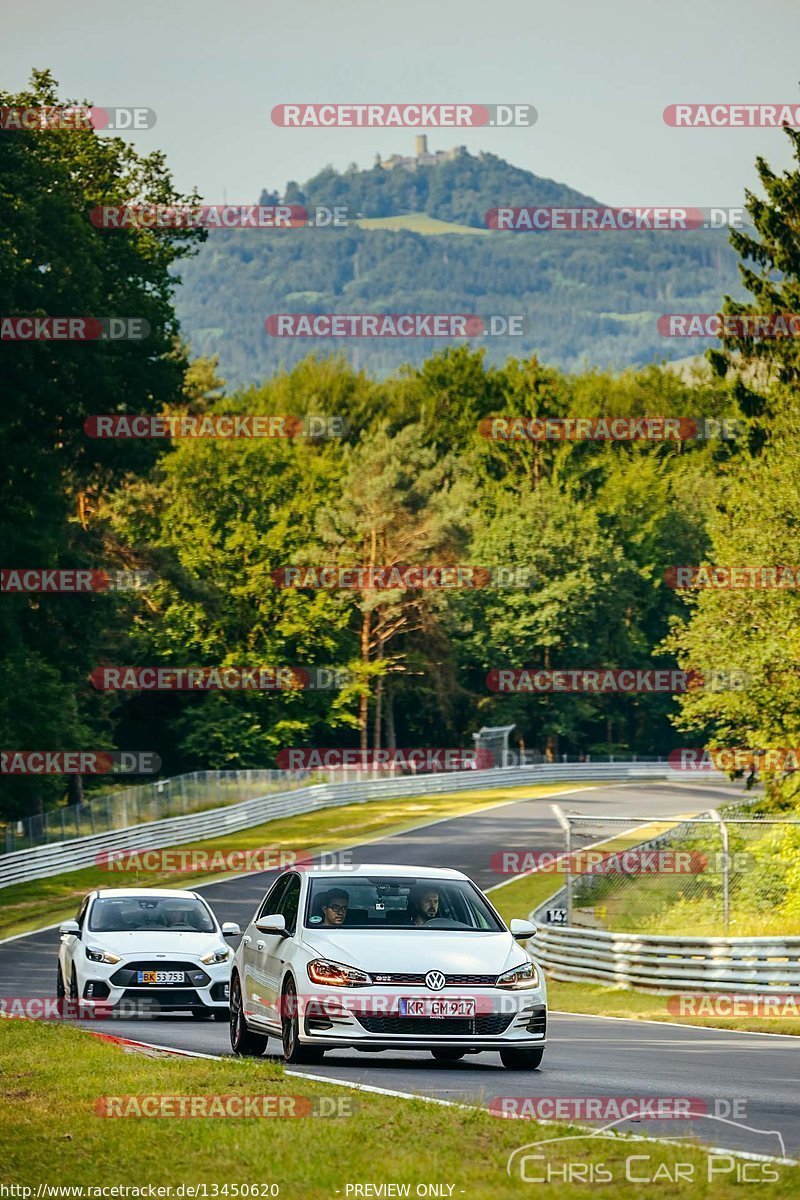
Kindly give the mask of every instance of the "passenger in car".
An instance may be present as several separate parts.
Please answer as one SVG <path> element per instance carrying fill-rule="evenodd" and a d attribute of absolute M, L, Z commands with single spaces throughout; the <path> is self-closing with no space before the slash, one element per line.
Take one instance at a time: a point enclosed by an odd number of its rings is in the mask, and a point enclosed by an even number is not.
<path fill-rule="evenodd" d="M 349 895 L 346 891 L 339 889 L 333 889 L 323 897 L 321 903 L 323 919 L 323 927 L 339 927 L 343 925 L 347 915 L 349 902 Z"/>

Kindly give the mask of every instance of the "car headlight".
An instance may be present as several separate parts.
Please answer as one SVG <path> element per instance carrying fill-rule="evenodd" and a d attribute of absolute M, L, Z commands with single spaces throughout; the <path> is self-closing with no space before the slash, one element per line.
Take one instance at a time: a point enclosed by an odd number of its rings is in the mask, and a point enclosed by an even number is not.
<path fill-rule="evenodd" d="M 87 958 L 93 962 L 111 964 L 115 964 L 121 962 L 121 957 L 108 950 L 105 950 L 99 947 L 86 947 L 85 953 Z"/>
<path fill-rule="evenodd" d="M 330 986 L 345 987 L 354 987 L 371 985 L 373 981 L 367 973 L 359 969 L 333 961 L 322 959 L 317 959 L 309 963 L 307 967 L 308 976 L 313 983 Z"/>
<path fill-rule="evenodd" d="M 211 951 L 199 959 L 203 964 L 213 964 L 225 962 L 231 956 L 231 952 L 230 948 L 226 946 L 222 946 Z"/>
<path fill-rule="evenodd" d="M 538 987 L 540 983 L 539 971 L 533 962 L 527 961 L 505 972 L 498 977 L 496 986 L 515 990 Z"/>

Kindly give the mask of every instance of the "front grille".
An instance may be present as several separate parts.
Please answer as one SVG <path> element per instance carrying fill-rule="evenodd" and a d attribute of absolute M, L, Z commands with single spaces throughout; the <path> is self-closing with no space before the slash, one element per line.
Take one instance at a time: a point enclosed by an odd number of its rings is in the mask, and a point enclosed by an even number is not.
<path fill-rule="evenodd" d="M 440 1035 L 485 1036 L 493 1036 L 503 1034 L 508 1027 L 514 1014 L 484 1014 L 471 1018 L 445 1017 L 421 1017 L 411 1018 L 391 1016 L 371 1016 L 357 1015 L 357 1019 L 364 1029 L 371 1033 L 382 1035 L 403 1035 L 436 1036 Z"/>
<path fill-rule="evenodd" d="M 140 989 L 124 991 L 120 1004 L 125 1003 L 136 1006 L 144 1013 L 150 1009 L 204 1007 L 196 991 L 190 989 L 180 990 L 166 988 L 160 989 L 153 987 L 144 992 Z"/>
<path fill-rule="evenodd" d="M 397 973 L 375 972 L 367 971 L 375 983 L 387 983 L 414 986 L 425 986 L 425 972 L 419 973 Z M 497 979 L 496 975 L 451 974 L 445 976 L 445 987 L 479 987 L 494 986 Z"/>
<path fill-rule="evenodd" d="M 211 978 L 200 968 L 186 961 L 142 961 L 129 963 L 118 969 L 111 978 L 113 985 L 121 987 L 137 987 L 150 990 L 155 987 L 165 988 L 184 987 L 189 984 L 199 987 L 207 986 Z M 159 971 L 182 972 L 182 978 L 178 983 L 170 984 L 163 983 L 155 985 L 138 982 L 137 973 L 140 971 Z"/>

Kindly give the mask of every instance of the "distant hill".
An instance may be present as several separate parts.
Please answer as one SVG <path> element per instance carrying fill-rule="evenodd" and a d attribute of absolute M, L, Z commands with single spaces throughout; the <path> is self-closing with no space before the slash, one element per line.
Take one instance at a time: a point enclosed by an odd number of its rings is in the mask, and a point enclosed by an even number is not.
<path fill-rule="evenodd" d="M 607 232 L 512 234 L 486 230 L 485 213 L 497 205 L 583 206 L 599 202 L 567 186 L 513 166 L 490 154 L 462 155 L 437 165 L 336 171 L 328 167 L 302 185 L 290 181 L 280 199 L 293 204 L 346 208 L 353 221 L 345 228 L 214 231 L 195 259 L 182 264 L 177 307 L 183 330 L 195 353 L 220 355 L 222 373 L 233 386 L 254 382 L 312 352 L 342 352 L 356 365 L 380 376 L 407 362 L 418 363 L 446 344 L 442 339 L 325 339 L 269 337 L 263 325 L 267 315 L 283 312 L 425 312 L 525 314 L 529 327 L 523 338 L 485 339 L 491 361 L 536 352 L 544 362 L 572 371 L 587 365 L 618 367 L 699 354 L 710 341 L 661 338 L 655 324 L 662 312 L 716 312 L 724 293 L 742 296 L 736 258 L 723 231 L 640 233 Z M 277 201 L 279 194 L 264 192 L 262 202 Z"/>
<path fill-rule="evenodd" d="M 307 205 L 344 205 L 366 218 L 392 216 L 405 213 L 425 213 L 439 220 L 484 229 L 487 209 L 499 205 L 583 206 L 598 203 L 595 199 L 570 187 L 514 166 L 493 154 L 483 153 L 476 156 L 464 152 L 455 158 L 435 165 L 422 165 L 411 171 L 398 167 L 389 170 L 377 164 L 371 170 L 350 170 L 340 174 L 328 166 L 301 187 L 293 181 L 288 184 L 284 196 L 286 202 Z"/>

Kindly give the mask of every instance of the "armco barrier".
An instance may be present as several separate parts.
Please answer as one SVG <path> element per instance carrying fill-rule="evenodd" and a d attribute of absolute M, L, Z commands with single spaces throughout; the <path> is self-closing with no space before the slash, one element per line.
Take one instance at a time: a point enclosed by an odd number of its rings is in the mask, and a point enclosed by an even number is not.
<path fill-rule="evenodd" d="M 631 779 L 676 779 L 666 762 L 567 763 L 371 780 L 357 783 L 320 784 L 281 793 L 275 793 L 236 804 L 34 848 L 0 855 L 0 888 L 94 865 L 97 854 L 104 850 L 145 850 L 160 849 L 235 832 L 278 818 L 346 804 L 406 796 L 445 794 L 463 790 L 494 789 L 530 784 Z M 704 773 L 703 779 L 721 778 L 715 773 Z"/>
<path fill-rule="evenodd" d="M 800 993 L 800 936 L 749 937 L 702 937 L 614 932 L 576 925 L 549 925 L 546 920 L 547 909 L 560 909 L 567 903 L 565 886 L 536 907 L 530 916 L 538 931 L 528 944 L 533 955 L 553 979 L 570 982 L 586 982 L 628 987 L 664 994 L 680 992 L 759 994 Z M 676 831 L 691 827 L 691 822 L 640 843 L 640 848 L 657 847 L 675 836 Z"/>
<path fill-rule="evenodd" d="M 800 992 L 800 937 L 781 937 L 703 938 L 617 933 L 577 927 L 539 925 L 535 936 L 529 944 L 532 953 L 553 979 L 574 982 L 591 982 L 645 989 L 659 993 L 700 992 L 756 994 Z"/>

